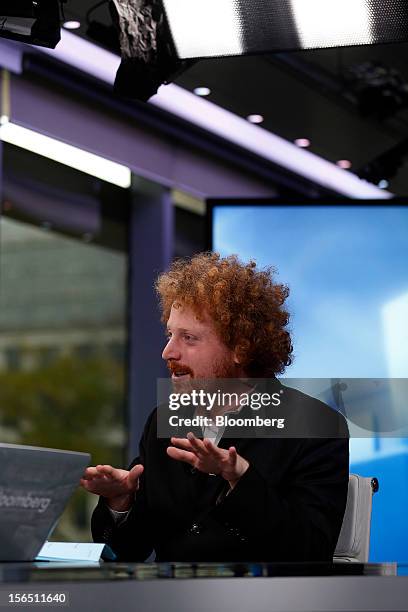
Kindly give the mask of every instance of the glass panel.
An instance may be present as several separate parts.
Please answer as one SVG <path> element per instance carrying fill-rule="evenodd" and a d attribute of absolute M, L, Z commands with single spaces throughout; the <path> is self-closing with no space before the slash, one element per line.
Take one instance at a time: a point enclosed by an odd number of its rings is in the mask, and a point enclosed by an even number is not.
<path fill-rule="evenodd" d="M 0 439 L 5 442 L 26 444 L 90 452 L 94 463 L 123 464 L 126 441 L 125 430 L 126 279 L 127 275 L 127 197 L 125 191 L 8 145 L 4 152 L 3 214 L 0 221 Z M 72 499 L 51 539 L 90 540 L 89 518 L 97 499 L 79 489 Z"/>

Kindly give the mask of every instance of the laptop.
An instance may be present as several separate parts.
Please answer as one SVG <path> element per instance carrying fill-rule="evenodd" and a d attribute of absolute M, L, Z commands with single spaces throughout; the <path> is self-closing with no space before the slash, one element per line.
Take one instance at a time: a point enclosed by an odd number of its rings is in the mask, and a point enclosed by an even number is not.
<path fill-rule="evenodd" d="M 77 486 L 85 468 L 89 465 L 90 455 L 86 453 L 0 443 L 0 561 L 33 561 L 55 526 Z"/>

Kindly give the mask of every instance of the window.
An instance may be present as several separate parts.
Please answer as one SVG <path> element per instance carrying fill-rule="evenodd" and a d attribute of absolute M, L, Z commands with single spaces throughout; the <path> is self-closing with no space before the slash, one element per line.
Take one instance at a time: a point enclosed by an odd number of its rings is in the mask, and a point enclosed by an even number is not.
<path fill-rule="evenodd" d="M 2 410 L 0 416 L 0 432 L 2 441 L 90 452 L 94 463 L 124 464 L 126 451 L 125 412 L 125 388 L 126 364 L 123 358 L 127 340 L 126 316 L 127 298 L 127 248 L 128 206 L 127 191 L 9 145 L 4 147 L 2 215 L 0 219 L 0 387 L 2 391 Z M 78 489 L 53 535 L 55 539 L 89 540 L 90 513 L 98 499 Z"/>

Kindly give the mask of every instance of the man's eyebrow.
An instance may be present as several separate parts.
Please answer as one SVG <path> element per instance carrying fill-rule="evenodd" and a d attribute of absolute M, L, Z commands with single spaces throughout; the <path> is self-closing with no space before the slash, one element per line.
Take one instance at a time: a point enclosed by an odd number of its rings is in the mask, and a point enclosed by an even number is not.
<path fill-rule="evenodd" d="M 202 332 L 198 331 L 194 331 L 186 328 L 174 328 L 178 331 L 186 333 L 184 332 L 187 332 L 196 335 Z M 166 329 L 168 332 L 171 331 L 171 326 L 167 326 Z"/>

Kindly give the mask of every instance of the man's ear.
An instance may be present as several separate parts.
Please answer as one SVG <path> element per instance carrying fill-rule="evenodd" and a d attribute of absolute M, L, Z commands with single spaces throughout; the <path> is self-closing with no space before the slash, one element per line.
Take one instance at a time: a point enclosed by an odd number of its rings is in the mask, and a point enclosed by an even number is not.
<path fill-rule="evenodd" d="M 241 363 L 237 353 L 237 350 L 234 350 L 233 353 L 233 360 L 236 365 L 241 365 Z"/>

